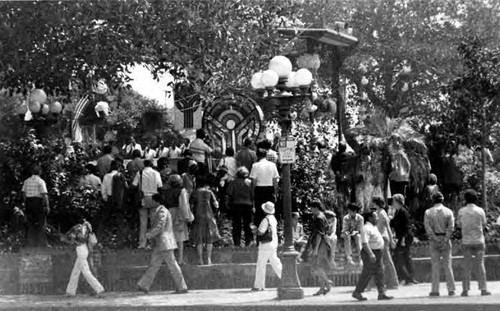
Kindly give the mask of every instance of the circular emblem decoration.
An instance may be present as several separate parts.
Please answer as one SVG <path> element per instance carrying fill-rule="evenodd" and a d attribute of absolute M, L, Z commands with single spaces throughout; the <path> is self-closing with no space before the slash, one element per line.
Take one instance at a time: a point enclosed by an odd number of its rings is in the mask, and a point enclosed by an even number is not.
<path fill-rule="evenodd" d="M 236 150 L 240 149 L 245 138 L 249 137 L 254 139 L 258 137 L 263 128 L 262 122 L 263 118 L 263 113 L 259 105 L 251 98 L 243 94 L 229 94 L 216 99 L 205 107 L 202 119 L 202 127 L 206 129 L 213 141 L 215 147 L 223 153 L 227 147 L 232 147 Z"/>

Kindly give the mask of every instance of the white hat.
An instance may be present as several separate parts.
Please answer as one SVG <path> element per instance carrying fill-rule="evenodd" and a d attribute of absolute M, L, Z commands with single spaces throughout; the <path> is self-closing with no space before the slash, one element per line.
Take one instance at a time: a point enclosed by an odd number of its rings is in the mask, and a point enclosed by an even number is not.
<path fill-rule="evenodd" d="M 268 201 L 261 206 L 263 211 L 268 214 L 274 214 L 275 212 L 275 210 L 274 203 Z"/>

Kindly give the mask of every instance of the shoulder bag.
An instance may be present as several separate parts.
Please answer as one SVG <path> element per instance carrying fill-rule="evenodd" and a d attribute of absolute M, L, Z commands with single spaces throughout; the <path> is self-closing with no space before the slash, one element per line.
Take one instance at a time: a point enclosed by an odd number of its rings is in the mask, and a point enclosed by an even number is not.
<path fill-rule="evenodd" d="M 272 234 L 272 230 L 271 225 L 268 218 L 267 217 L 265 218 L 268 222 L 268 227 L 265 233 L 261 234 L 260 233 L 257 235 L 257 239 L 259 243 L 270 243 L 272 240 L 273 239 Z"/>

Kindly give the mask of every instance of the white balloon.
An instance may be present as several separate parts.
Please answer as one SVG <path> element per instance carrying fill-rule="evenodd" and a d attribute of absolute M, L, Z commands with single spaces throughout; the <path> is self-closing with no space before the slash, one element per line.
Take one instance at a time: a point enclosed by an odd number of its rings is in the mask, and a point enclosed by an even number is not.
<path fill-rule="evenodd" d="M 109 112 L 109 104 L 107 102 L 101 101 L 96 104 L 95 108 L 94 108 L 97 115 L 98 116 L 99 116 L 99 112 L 102 112 L 106 115 L 104 116 L 108 116 Z"/>

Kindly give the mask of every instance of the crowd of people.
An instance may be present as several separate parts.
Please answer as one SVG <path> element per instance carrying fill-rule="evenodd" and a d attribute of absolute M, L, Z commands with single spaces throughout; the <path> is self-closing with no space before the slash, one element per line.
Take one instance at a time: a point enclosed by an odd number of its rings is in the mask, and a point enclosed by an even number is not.
<path fill-rule="evenodd" d="M 164 260 L 180 294 L 188 291 L 180 267 L 186 264 L 184 257 L 184 243 L 190 240 L 196 247 L 199 265 L 212 264 L 213 243 L 220 239 L 216 214 L 223 205 L 232 219 L 232 236 L 235 247 L 258 245 L 258 257 L 253 292 L 265 289 L 266 266 L 269 261 L 277 277 L 281 277 L 282 265 L 278 255 L 279 238 L 275 204 L 278 196 L 279 158 L 270 141 L 265 140 L 257 144 L 254 151 L 252 140 L 247 138 L 238 152 L 229 146 L 212 174 L 206 158 L 214 151 L 205 141 L 206 133 L 198 129 L 195 139 L 188 144 L 170 149 L 161 144 L 154 150 L 147 145 L 144 149 L 132 139 L 122 149 L 122 155 L 114 154 L 111 146 L 105 146 L 95 165 L 87 164 L 85 175 L 80 178 L 80 185 L 94 189 L 102 195 L 103 206 L 97 219 L 87 220 L 83 212 L 77 224 L 66 234 L 61 236 L 62 240 L 76 246 L 77 258 L 66 292 L 73 296 L 81 273 L 99 296 L 105 290 L 92 274 L 88 264 L 89 254 L 103 235 L 108 221 L 126 211 L 125 205 L 131 205 L 138 210 L 139 220 L 138 249 L 153 248 L 149 269 L 136 285 L 139 291 L 148 292 L 160 265 Z M 373 197 L 370 208 L 361 215 L 359 206 L 353 202 L 347 205 L 347 214 L 338 221 L 332 206 L 325 206 L 321 201 L 315 201 L 309 206 L 313 215 L 307 236 L 297 211 L 293 213 L 293 235 L 299 261 L 307 260 L 311 265 L 313 274 L 317 277 L 320 288 L 315 295 L 324 295 L 331 291 L 333 284 L 327 273 L 337 266 L 335 255 L 337 247 L 337 224 L 341 224 L 340 233 L 347 266 L 362 265 L 362 272 L 352 296 L 360 301 L 366 299 L 362 294 L 373 278 L 381 300 L 393 299 L 385 293 L 387 289 L 396 289 L 400 285 L 416 284 L 411 256 L 411 246 L 414 240 L 410 215 L 405 205 L 405 197 L 398 193 L 393 195 L 389 208 L 383 197 Z M 488 295 L 484 266 L 485 241 L 482 231 L 486 223 L 484 211 L 476 205 L 477 195 L 472 189 L 465 192 L 466 206 L 459 211 L 456 223 L 452 212 L 443 205 L 443 195 L 435 188 L 424 218 L 425 228 L 430 239 L 430 255 L 432 263 L 432 288 L 429 296 L 439 296 L 439 264 L 443 261 L 449 296 L 456 294 L 451 261 L 451 236 L 455 225 L 461 227 L 466 277 L 463 283 L 462 296 L 467 296 L 470 289 L 470 275 L 473 264 L 479 266 L 479 284 L 482 295 Z M 46 246 L 45 217 L 51 211 L 45 182 L 40 178 L 41 168 L 35 165 L 32 177 L 26 180 L 22 188 L 28 221 L 27 246 Z M 173 155 L 182 157 L 174 168 L 169 162 Z"/>

